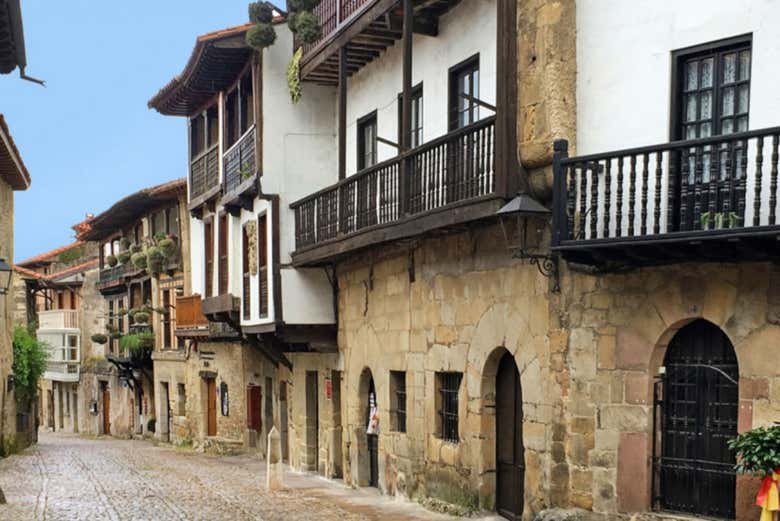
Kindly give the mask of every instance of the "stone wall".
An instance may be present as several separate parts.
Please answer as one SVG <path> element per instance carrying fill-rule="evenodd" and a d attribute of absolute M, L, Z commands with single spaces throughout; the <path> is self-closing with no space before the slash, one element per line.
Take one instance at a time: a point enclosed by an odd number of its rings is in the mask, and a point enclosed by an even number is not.
<path fill-rule="evenodd" d="M 4 455 L 9 451 L 14 449 L 16 430 L 16 405 L 13 391 L 9 390 L 7 386 L 7 378 L 11 371 L 13 356 L 12 338 L 13 324 L 13 308 L 12 295 L 0 295 L 0 456 Z M 11 263 L 13 259 L 13 222 L 14 199 L 12 188 L 4 181 L 0 179 L 0 257 Z"/>
<path fill-rule="evenodd" d="M 565 401 L 567 421 L 567 459 L 571 468 L 571 504 L 601 512 L 631 512 L 647 510 L 650 506 L 653 401 L 652 384 L 663 362 L 667 345 L 680 328 L 696 319 L 705 319 L 723 330 L 734 345 L 739 365 L 739 432 L 770 424 L 780 418 L 780 378 L 774 349 L 780 342 L 778 314 L 780 298 L 780 271 L 769 264 L 710 265 L 690 263 L 637 270 L 624 274 L 594 276 L 569 272 L 563 279 L 564 311 L 563 320 L 568 330 L 568 365 L 571 378 L 571 392 Z M 751 503 L 758 487 L 748 478 L 740 478 L 737 491 L 737 519 L 751 518 L 757 513 Z"/>
<path fill-rule="evenodd" d="M 512 260 L 498 225 L 493 225 L 454 235 L 421 241 L 415 249 L 376 249 L 373 257 L 358 258 L 339 266 L 339 341 L 344 370 L 345 480 L 355 485 L 366 485 L 365 418 L 367 385 L 364 376 L 370 370 L 376 388 L 381 429 L 379 440 L 379 486 L 384 492 L 412 497 L 432 495 L 448 502 L 493 509 L 495 500 L 495 377 L 499 359 L 506 351 L 512 354 L 519 369 L 523 398 L 526 475 L 525 499 L 528 513 L 548 507 L 559 495 L 554 477 L 562 471 L 555 463 L 565 464 L 559 447 L 565 427 L 561 398 L 566 389 L 566 374 L 562 372 L 564 339 L 554 314 L 550 312 L 549 280 L 541 276 L 535 267 Z M 436 433 L 437 403 L 435 376 L 440 370 L 464 373 L 459 394 L 459 444 L 442 441 Z M 389 370 L 406 371 L 407 433 L 390 432 Z"/>

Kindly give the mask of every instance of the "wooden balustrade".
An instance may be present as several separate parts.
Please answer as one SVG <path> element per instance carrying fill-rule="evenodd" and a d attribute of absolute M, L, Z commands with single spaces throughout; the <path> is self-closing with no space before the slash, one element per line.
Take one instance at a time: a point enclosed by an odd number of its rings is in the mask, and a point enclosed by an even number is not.
<path fill-rule="evenodd" d="M 554 202 L 554 246 L 570 241 L 622 239 L 715 231 L 734 230 L 777 225 L 778 141 L 780 137 L 780 127 L 746 132 L 575 157 L 565 157 L 565 143 L 556 143 Z"/>
<path fill-rule="evenodd" d="M 302 46 L 304 57 L 308 54 L 323 42 L 328 40 L 339 28 L 342 24 L 369 4 L 371 0 L 323 0 L 314 8 L 313 13 L 318 19 L 320 24 L 321 32 L 320 38 L 313 42 L 309 43 L 296 42 L 294 47 Z"/>
<path fill-rule="evenodd" d="M 374 226 L 392 223 L 406 217 L 427 212 L 459 202 L 491 195 L 495 189 L 494 146 L 495 117 L 489 117 L 469 126 L 450 133 L 400 155 L 361 171 L 340 182 L 296 202 L 290 206 L 295 212 L 296 249 L 304 248 L 351 234 Z M 402 193 L 406 194 L 406 200 L 399 199 Z M 406 183 L 405 190 L 401 190 L 401 183 Z"/>
<path fill-rule="evenodd" d="M 255 126 L 252 126 L 242 137 L 227 150 L 223 156 L 225 181 L 224 192 L 229 194 L 236 190 L 243 182 L 251 177 L 256 173 L 257 167 L 255 150 L 256 136 Z"/>
<path fill-rule="evenodd" d="M 204 327 L 208 327 L 208 321 L 202 312 L 201 295 L 195 294 L 191 296 L 177 297 L 176 302 L 176 327 L 186 329 Z"/>
<path fill-rule="evenodd" d="M 190 200 L 194 199 L 204 194 L 209 190 L 218 185 L 219 179 L 219 155 L 218 146 L 215 144 L 191 161 L 190 168 Z"/>

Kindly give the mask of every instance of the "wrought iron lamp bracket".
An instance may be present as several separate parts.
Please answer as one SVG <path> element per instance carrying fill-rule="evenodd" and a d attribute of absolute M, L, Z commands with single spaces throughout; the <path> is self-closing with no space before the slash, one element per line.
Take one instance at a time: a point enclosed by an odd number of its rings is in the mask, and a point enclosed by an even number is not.
<path fill-rule="evenodd" d="M 548 254 L 530 253 L 520 247 L 513 252 L 512 257 L 521 260 L 528 260 L 530 264 L 536 266 L 540 274 L 548 278 L 553 278 L 553 286 L 552 290 L 555 294 L 560 292 L 559 261 L 559 256 L 554 254 Z"/>

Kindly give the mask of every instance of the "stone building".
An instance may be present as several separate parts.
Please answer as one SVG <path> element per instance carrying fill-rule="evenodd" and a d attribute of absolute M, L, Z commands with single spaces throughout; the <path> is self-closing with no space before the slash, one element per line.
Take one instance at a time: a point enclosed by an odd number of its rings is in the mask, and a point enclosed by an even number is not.
<path fill-rule="evenodd" d="M 0 456 L 4 456 L 17 448 L 17 431 L 27 431 L 27 425 L 20 425 L 18 412 L 24 415 L 28 411 L 17 411 L 15 396 L 13 390 L 12 364 L 13 360 L 13 324 L 14 304 L 13 295 L 10 290 L 12 275 L 9 268 L 13 261 L 14 243 L 13 227 L 14 223 L 14 191 L 25 190 L 30 186 L 31 181 L 30 176 L 15 145 L 4 117 L 0 113 L 0 258 L 3 262 L 4 271 L 0 275 Z"/>
<path fill-rule="evenodd" d="M 78 241 L 16 263 L 15 271 L 22 284 L 16 288 L 17 308 L 16 324 L 34 326 L 38 340 L 45 343 L 49 349 L 47 368 L 40 381 L 39 394 L 39 424 L 45 428 L 73 432 L 97 433 L 96 425 L 89 414 L 92 398 L 81 383 L 84 367 L 90 367 L 95 356 L 96 347 L 83 332 L 93 330 L 102 322 L 102 306 L 97 306 L 102 300 L 94 284 L 98 263 L 97 244 Z"/>

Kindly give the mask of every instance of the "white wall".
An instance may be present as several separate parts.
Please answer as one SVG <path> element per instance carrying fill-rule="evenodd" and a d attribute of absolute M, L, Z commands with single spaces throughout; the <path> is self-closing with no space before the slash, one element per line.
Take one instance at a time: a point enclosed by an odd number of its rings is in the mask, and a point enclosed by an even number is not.
<path fill-rule="evenodd" d="M 780 80 L 780 31 L 780 4 L 775 0 L 753 0 L 746 2 L 723 0 L 688 0 L 681 2 L 645 0 L 588 0 L 577 3 L 577 154 L 602 152 L 635 146 L 661 143 L 669 140 L 672 51 L 729 37 L 753 33 L 749 128 L 758 129 L 780 124 L 780 97 L 776 91 Z"/>
<path fill-rule="evenodd" d="M 496 77 L 496 0 L 465 0 L 439 19 L 439 33 L 437 38 L 415 34 L 413 40 L 412 85 L 423 82 L 423 142 L 428 141 L 447 133 L 448 89 L 448 72 L 449 68 L 479 53 L 480 77 L 479 98 L 495 105 Z M 398 142 L 398 96 L 402 89 L 402 42 L 398 41 L 395 45 L 350 77 L 347 83 L 347 147 L 346 176 L 356 174 L 356 154 L 357 120 L 377 109 L 378 136 L 394 142 Z M 397 155 L 395 147 L 377 143 L 378 160 L 382 161 Z M 492 115 L 491 111 L 480 107 L 480 118 Z"/>

